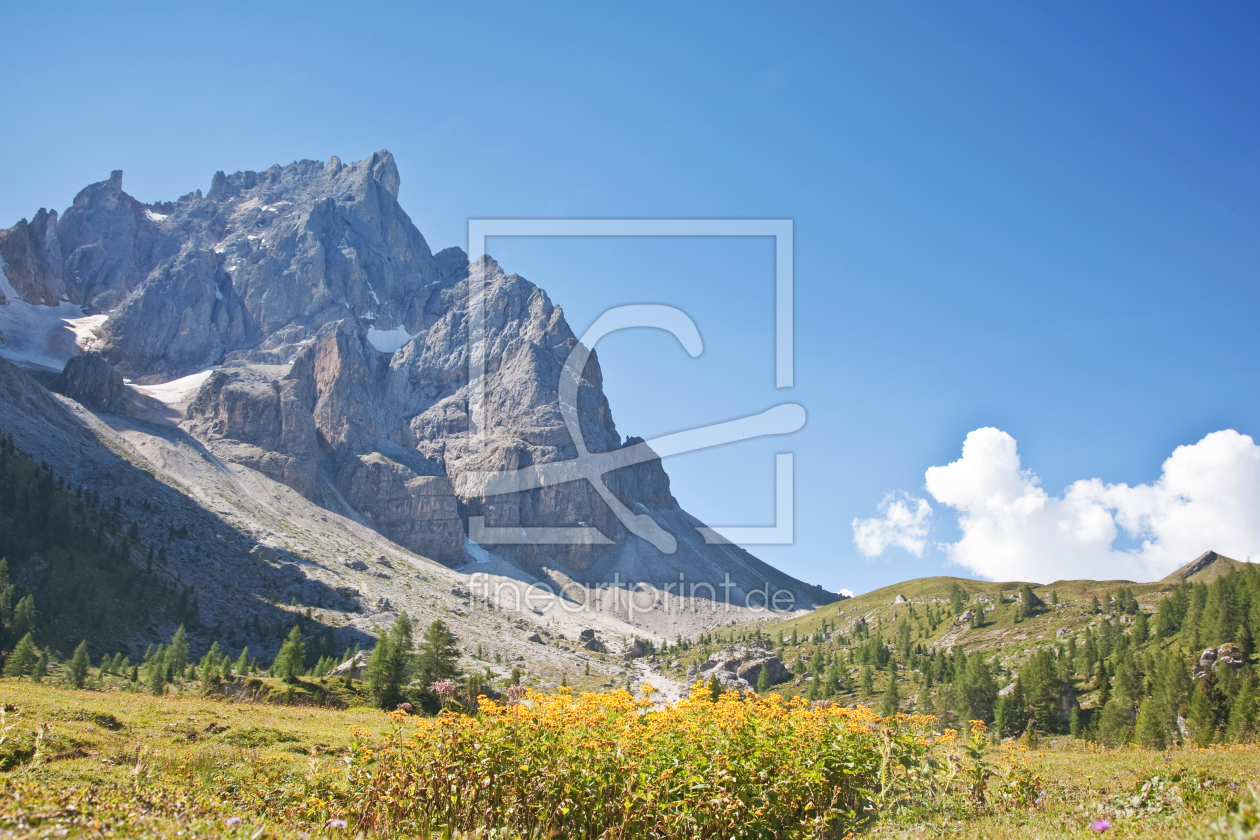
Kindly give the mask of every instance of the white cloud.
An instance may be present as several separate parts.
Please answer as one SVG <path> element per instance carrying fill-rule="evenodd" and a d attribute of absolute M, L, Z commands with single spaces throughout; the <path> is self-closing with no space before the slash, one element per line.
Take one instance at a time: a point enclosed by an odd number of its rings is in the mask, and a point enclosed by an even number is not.
<path fill-rule="evenodd" d="M 1156 580 L 1210 548 L 1240 560 L 1260 556 L 1260 448 L 1250 437 L 1231 430 L 1212 433 L 1196 444 L 1178 447 L 1164 463 L 1160 479 L 1144 485 L 1105 484 L 1099 479 L 1080 480 L 1067 487 L 1061 497 L 1045 492 L 1032 470 L 1022 470 L 1015 439 L 996 428 L 981 428 L 968 434 L 959 461 L 926 470 L 926 487 L 934 499 L 957 510 L 961 540 L 942 546 L 953 561 L 987 578 L 1041 581 L 1071 578 Z M 1112 548 L 1121 529 L 1142 544 L 1131 552 Z"/>
<path fill-rule="evenodd" d="M 843 588 L 838 591 L 838 594 L 847 598 L 853 598 L 853 591 L 847 588 Z"/>
<path fill-rule="evenodd" d="M 891 546 L 900 547 L 918 557 L 922 557 L 931 524 L 932 509 L 927 501 L 903 493 L 899 496 L 889 493 L 878 506 L 883 518 L 855 519 L 851 522 L 854 534 L 854 542 L 860 552 L 869 557 L 878 556 Z"/>

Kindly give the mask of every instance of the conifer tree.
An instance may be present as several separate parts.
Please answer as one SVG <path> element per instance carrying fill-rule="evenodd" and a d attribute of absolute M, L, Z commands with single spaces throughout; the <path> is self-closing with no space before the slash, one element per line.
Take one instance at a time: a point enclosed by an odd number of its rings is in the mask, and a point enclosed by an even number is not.
<path fill-rule="evenodd" d="M 459 675 L 458 660 L 460 652 L 456 644 L 456 638 L 449 628 L 441 620 L 435 620 L 426 629 L 418 647 L 416 662 L 417 675 L 422 685 L 426 688 L 436 681 L 453 679 Z M 409 655 L 411 643 L 411 625 L 404 615 L 400 615 L 390 633 L 403 656 Z"/>
<path fill-rule="evenodd" d="M 1020 599 L 1024 614 L 1029 617 L 1037 614 L 1044 605 L 1040 597 L 1036 595 L 1030 584 L 1025 583 L 1021 585 L 1020 592 Z"/>
<path fill-rule="evenodd" d="M 961 614 L 968 599 L 966 591 L 954 581 L 950 587 L 950 597 L 951 605 L 954 615 Z"/>
<path fill-rule="evenodd" d="M 242 650 L 235 664 L 234 669 L 238 676 L 246 676 L 250 670 L 249 649 L 247 645 Z"/>
<path fill-rule="evenodd" d="M 33 668 L 31 676 L 32 681 L 37 683 L 42 681 L 43 677 L 47 675 L 50 657 L 46 648 L 40 651 L 39 657 Z"/>
<path fill-rule="evenodd" d="M 1106 747 L 1117 747 L 1126 744 L 1131 739 L 1130 712 L 1130 705 L 1121 697 L 1117 696 L 1108 701 L 1103 708 L 1098 727 L 1098 738 Z"/>
<path fill-rule="evenodd" d="M 4 677 L 20 677 L 29 674 L 38 658 L 33 639 L 30 633 L 26 633 L 20 640 L 5 662 Z"/>
<path fill-rule="evenodd" d="M 929 680 L 924 680 L 915 704 L 915 713 L 921 715 L 929 715 L 933 714 L 932 702 L 931 685 Z"/>
<path fill-rule="evenodd" d="M 376 646 L 368 659 L 365 669 L 365 678 L 370 696 L 375 704 L 382 708 L 391 708 L 402 701 L 401 690 L 407 676 L 412 639 L 412 628 L 409 618 L 403 613 L 398 616 L 388 633 L 381 633 Z M 426 687 L 433 682 L 445 677 L 437 677 L 426 683 Z M 439 620 L 433 623 L 446 627 Z"/>
<path fill-rule="evenodd" d="M 159 645 L 156 651 L 146 664 L 146 680 L 150 693 L 156 696 L 160 696 L 164 693 L 166 682 L 167 667 L 163 646 Z"/>
<path fill-rule="evenodd" d="M 275 675 L 287 683 L 295 683 L 303 672 L 306 652 L 305 644 L 298 626 L 294 625 L 279 652 L 273 666 Z"/>
<path fill-rule="evenodd" d="M 900 702 L 900 696 L 897 684 L 895 673 L 890 676 L 889 682 L 882 696 L 880 714 L 886 717 L 896 714 L 899 710 Z"/>
<path fill-rule="evenodd" d="M 764 694 L 770 689 L 769 673 L 768 668 L 763 665 L 759 673 L 756 686 L 756 692 L 759 694 Z"/>
<path fill-rule="evenodd" d="M 171 640 L 168 649 L 168 665 L 175 675 L 182 678 L 187 667 L 189 650 L 187 637 L 183 623 L 176 631 Z"/>
<path fill-rule="evenodd" d="M 861 687 L 864 694 L 870 696 L 874 691 L 874 672 L 870 665 L 866 665 L 861 672 Z"/>
<path fill-rule="evenodd" d="M 1251 674 L 1242 675 L 1242 682 L 1232 704 L 1226 732 L 1227 740 L 1235 743 L 1247 740 L 1254 736 L 1257 720 L 1257 694 L 1254 680 Z"/>
<path fill-rule="evenodd" d="M 73 687 L 80 689 L 84 687 L 90 665 L 90 657 L 85 639 L 77 646 L 67 667 L 67 676 Z"/>
<path fill-rule="evenodd" d="M 1147 616 L 1144 612 L 1138 611 L 1134 617 L 1133 632 L 1133 642 L 1137 645 L 1143 645 L 1149 638 L 1149 624 Z"/>
<path fill-rule="evenodd" d="M 33 631 L 35 624 L 35 608 L 33 596 L 28 594 L 17 602 L 13 612 L 12 625 L 12 636 L 19 638 Z"/>
<path fill-rule="evenodd" d="M 1214 672 L 1210 668 L 1196 683 L 1190 703 L 1190 713 L 1187 721 L 1195 744 L 1200 747 L 1206 747 L 1216 739 L 1218 719 L 1217 703 L 1218 697 Z"/>

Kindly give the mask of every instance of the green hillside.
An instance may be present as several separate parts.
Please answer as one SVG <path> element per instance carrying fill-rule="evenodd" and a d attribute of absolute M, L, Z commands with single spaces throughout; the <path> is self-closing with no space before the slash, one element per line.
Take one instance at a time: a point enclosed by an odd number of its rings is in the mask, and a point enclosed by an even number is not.
<path fill-rule="evenodd" d="M 0 436 L 0 587 L 0 649 L 7 651 L 27 632 L 33 632 L 33 640 L 67 656 L 83 638 L 97 649 L 120 645 L 120 640 L 140 634 L 152 620 L 192 624 L 197 620 L 197 604 L 190 591 L 166 569 L 166 546 L 143 543 L 135 522 L 124 522 L 120 505 L 105 506 L 96 494 L 68 484 L 45 464 L 39 465 L 15 447 L 10 436 Z M 25 600 L 31 607 L 19 609 Z"/>
<path fill-rule="evenodd" d="M 670 648 L 668 656 L 671 673 L 681 678 L 724 646 L 739 642 L 761 642 L 781 659 L 794 676 L 768 689 L 783 695 L 872 707 L 886 714 L 896 710 L 935 714 L 956 725 L 974 717 L 997 723 L 1005 735 L 1033 723 L 1046 734 L 1098 732 L 1106 708 L 1111 708 L 1111 740 L 1136 737 L 1139 712 L 1146 705 L 1158 714 L 1160 739 L 1185 739 L 1184 721 L 1198 715 L 1199 740 L 1221 740 L 1251 729 L 1258 719 L 1252 639 L 1260 632 L 1260 568 L 1209 551 L 1160 582 L 1139 584 L 1129 581 L 1059 581 L 1046 585 L 936 577 L 911 580 L 838 602 L 786 621 L 749 623 Z M 1203 649 L 1221 645 L 1231 662 L 1204 681 L 1196 670 Z"/>

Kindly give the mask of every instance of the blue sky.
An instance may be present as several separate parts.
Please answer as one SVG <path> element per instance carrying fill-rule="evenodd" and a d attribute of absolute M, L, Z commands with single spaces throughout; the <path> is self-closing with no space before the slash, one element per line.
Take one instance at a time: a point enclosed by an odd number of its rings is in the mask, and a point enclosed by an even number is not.
<path fill-rule="evenodd" d="M 1077 480 L 1151 485 L 1176 447 L 1196 444 L 1211 432 L 1260 433 L 1260 333 L 1260 6 L 1236 2 L 1201 5 L 1150 3 L 661 4 L 657 5 L 380 4 L 369 10 L 322 4 L 144 4 L 7 9 L 0 147 L 0 225 L 47 207 L 64 209 L 79 189 L 122 167 L 127 191 L 147 202 L 208 188 L 211 174 L 336 154 L 349 161 L 387 147 L 402 170 L 402 203 L 435 250 L 464 243 L 468 217 L 792 217 L 796 232 L 796 389 L 773 388 L 772 249 L 766 240 L 496 240 L 489 248 L 501 263 L 546 288 L 579 333 L 610 305 L 667 302 L 693 315 L 707 347 L 692 361 L 666 336 L 643 331 L 612 336 L 599 345 L 614 415 L 623 434 L 648 436 L 747 414 L 791 398 L 810 412 L 798 434 L 677 457 L 666 463 L 683 506 L 714 524 L 770 524 L 774 452 L 796 452 L 796 544 L 753 552 L 810 582 L 861 591 L 927 573 L 1053 576 L 1055 567 L 1023 561 L 1018 540 L 958 547 L 989 517 L 975 489 L 930 492 L 924 471 L 959 460 L 968 433 L 993 426 L 1018 443 L 1019 460 L 1055 499 Z M 895 491 L 930 503 L 920 556 L 895 545 L 871 559 L 857 549 L 852 520 L 880 517 L 879 501 Z M 1150 517 L 1103 547 L 1113 559 L 1153 539 L 1174 553 L 1211 538 L 1245 555 L 1257 538 L 1224 525 L 1172 539 Z M 1205 500 L 1211 521 L 1232 483 L 1159 488 L 1169 499 Z M 1091 499 L 1119 523 L 1139 503 L 1113 495 Z M 1241 443 L 1223 459 L 1251 463 Z"/>

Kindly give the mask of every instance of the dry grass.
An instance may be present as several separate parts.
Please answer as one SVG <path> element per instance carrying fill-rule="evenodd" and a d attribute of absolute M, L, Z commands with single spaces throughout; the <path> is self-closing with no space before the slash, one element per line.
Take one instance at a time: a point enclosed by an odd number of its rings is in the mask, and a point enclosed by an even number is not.
<path fill-rule="evenodd" d="M 0 757 L 0 837 L 350 837 L 353 831 L 328 826 L 329 819 L 346 819 L 352 829 L 364 808 L 349 780 L 369 769 L 356 758 L 356 773 L 345 773 L 352 745 L 395 740 L 397 723 L 379 711 L 247 704 L 191 697 L 157 697 L 113 691 L 79 691 L 6 679 L 0 681 L 0 699 L 4 704 Z M 1106 837 L 1197 837 L 1245 796 L 1246 783 L 1260 779 L 1260 748 L 1254 746 L 1154 752 L 1139 749 L 1103 750 L 1064 738 L 1029 750 L 1011 745 L 992 748 L 986 760 L 991 770 L 983 808 L 977 813 L 969 796 L 956 796 L 948 806 L 889 808 L 877 822 L 859 831 L 857 837 L 1045 838 L 1098 837 L 1090 822 L 1105 817 L 1113 824 Z M 1246 837 L 1250 827 L 1211 836 Z M 492 834 L 478 832 L 477 836 L 516 837 L 511 829 Z M 970 761 L 963 755 L 958 764 L 965 772 Z"/>

